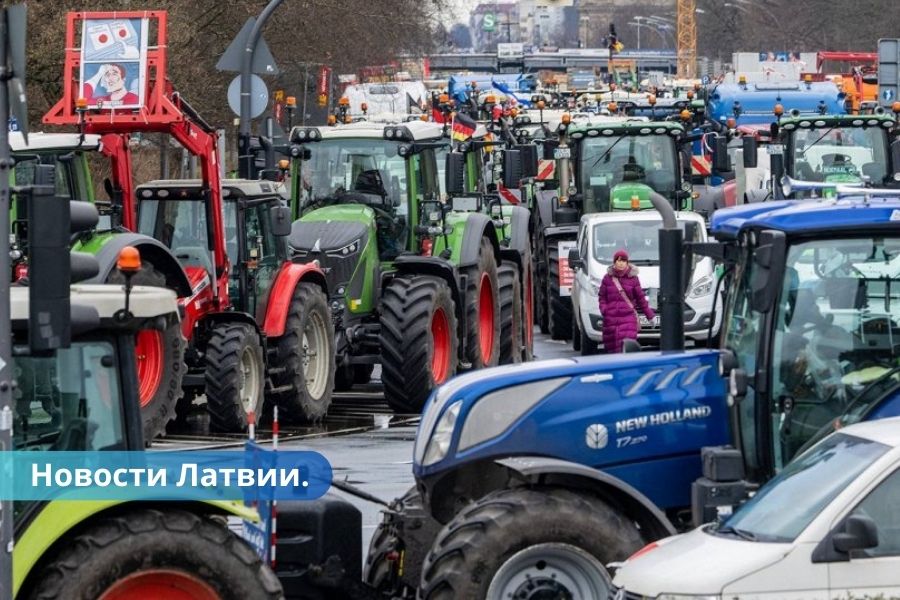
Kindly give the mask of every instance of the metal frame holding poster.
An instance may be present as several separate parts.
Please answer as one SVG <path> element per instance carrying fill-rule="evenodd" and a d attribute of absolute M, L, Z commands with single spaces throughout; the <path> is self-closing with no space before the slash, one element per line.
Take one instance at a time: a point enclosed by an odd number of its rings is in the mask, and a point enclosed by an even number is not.
<path fill-rule="evenodd" d="M 83 20 L 82 32 L 79 88 L 90 109 L 141 109 L 145 103 L 149 18 L 87 18 Z"/>

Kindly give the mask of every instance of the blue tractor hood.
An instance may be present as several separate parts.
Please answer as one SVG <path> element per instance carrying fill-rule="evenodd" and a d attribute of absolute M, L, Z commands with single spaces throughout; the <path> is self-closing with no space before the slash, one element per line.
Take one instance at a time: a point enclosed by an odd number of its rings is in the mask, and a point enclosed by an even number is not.
<path fill-rule="evenodd" d="M 527 455 L 553 458 L 596 468 L 637 488 L 659 507 L 689 506 L 690 484 L 701 475 L 700 448 L 726 444 L 731 440 L 725 381 L 720 375 L 718 351 L 694 350 L 685 352 L 654 352 L 554 360 L 482 370 L 457 377 L 435 391 L 428 401 L 418 430 L 414 454 L 414 474 L 418 480 L 439 478 L 467 464 Z"/>

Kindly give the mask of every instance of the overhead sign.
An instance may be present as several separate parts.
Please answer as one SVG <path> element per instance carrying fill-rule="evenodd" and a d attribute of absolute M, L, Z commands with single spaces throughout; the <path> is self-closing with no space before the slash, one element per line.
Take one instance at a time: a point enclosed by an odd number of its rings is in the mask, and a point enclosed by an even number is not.
<path fill-rule="evenodd" d="M 900 38 L 887 38 L 878 40 L 878 74 L 879 100 L 883 107 L 889 108 L 894 101 L 900 99 Z"/>
<path fill-rule="evenodd" d="M 524 43 L 497 43 L 497 57 L 503 59 L 519 59 L 524 57 Z"/>
<path fill-rule="evenodd" d="M 492 13 L 485 13 L 482 20 L 482 30 L 486 32 L 491 32 L 495 31 L 496 23 L 496 15 Z"/>
<path fill-rule="evenodd" d="M 83 97 L 87 99 L 89 108 L 104 109 L 128 109 L 141 108 L 144 104 L 148 30 L 149 18 L 113 19 L 96 19 L 86 18 L 83 22 L 81 46 L 80 77 L 80 87 Z"/>

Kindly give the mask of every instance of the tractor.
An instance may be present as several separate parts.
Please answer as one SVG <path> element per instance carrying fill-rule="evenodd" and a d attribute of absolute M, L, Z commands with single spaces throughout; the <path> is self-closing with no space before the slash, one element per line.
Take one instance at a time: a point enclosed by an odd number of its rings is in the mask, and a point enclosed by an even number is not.
<path fill-rule="evenodd" d="M 710 227 L 718 242 L 681 246 L 680 231 L 667 200 L 654 194 L 654 204 L 663 214 L 666 251 L 663 288 L 682 287 L 694 252 L 723 260 L 729 269 L 722 349 L 682 351 L 679 343 L 664 344 L 663 351 L 555 360 L 461 376 L 436 390 L 425 407 L 414 450 L 415 487 L 393 504 L 373 538 L 365 577 L 372 586 L 398 594 L 409 588 L 425 599 L 530 597 L 540 592 L 555 597 L 607 598 L 612 582 L 605 565 L 627 558 L 647 543 L 712 520 L 736 504 L 816 440 L 849 423 L 900 414 L 900 297 L 897 284 L 900 264 L 899 198 L 895 191 L 871 189 L 862 196 L 816 201 L 781 201 L 723 209 L 714 213 Z M 663 308 L 663 328 L 676 327 Z M 681 302 L 677 293 L 666 302 Z"/>
<path fill-rule="evenodd" d="M 254 239 L 236 237 L 233 258 L 226 251 L 223 192 L 217 146 L 218 134 L 173 88 L 164 71 L 167 60 L 167 13 L 163 11 L 119 13 L 67 13 L 64 95 L 43 119 L 46 124 L 77 126 L 82 135 L 101 134 L 102 150 L 109 157 L 113 178 L 107 186 L 115 225 L 133 234 L 97 232 L 83 236 L 73 249 L 97 255 L 100 265 L 99 282 L 114 277 L 113 258 L 123 246 L 153 237 L 141 251 L 144 264 L 138 283 L 176 288 L 185 314 L 180 331 L 189 344 L 180 368 L 187 371 L 181 383 L 185 393 L 179 403 L 183 407 L 205 392 L 212 428 L 228 431 L 245 429 L 251 414 L 262 414 L 265 393 L 284 407 L 285 420 L 314 420 L 323 417 L 330 401 L 333 364 L 320 369 L 312 356 L 331 356 L 331 320 L 322 308 L 326 293 L 324 273 L 315 266 L 287 262 L 284 246 L 290 215 L 273 189 L 234 187 L 236 215 L 250 220 L 232 225 L 235 230 L 265 232 Z M 155 25 L 156 43 L 148 51 L 144 107 L 140 110 L 93 107 L 82 97 L 79 75 L 82 48 L 75 40 L 85 22 L 112 18 L 141 19 Z M 130 135 L 139 132 L 168 133 L 200 161 L 202 182 L 155 182 L 140 191 L 163 213 L 144 212 L 145 225 L 139 223 L 138 207 L 144 199 L 137 197 L 132 179 Z M 170 346 L 157 335 L 139 349 L 143 355 L 164 357 L 149 361 L 147 386 L 152 386 L 160 365 L 172 363 Z M 256 290 L 258 277 L 274 276 L 266 290 Z M 275 271 L 259 267 L 259 260 L 281 262 Z M 173 248 L 173 243 L 181 243 L 180 231 L 190 245 Z M 314 373 L 307 373 L 306 365 L 314 365 Z M 163 196 L 170 189 L 180 196 Z"/>
<path fill-rule="evenodd" d="M 381 363 L 386 400 L 396 412 L 418 413 L 432 388 L 461 370 L 496 365 L 500 358 L 501 321 L 498 271 L 510 251 L 502 247 L 491 217 L 478 211 L 453 210 L 440 201 L 436 150 L 445 146 L 440 125 L 416 121 L 393 124 L 362 122 L 329 127 L 296 127 L 291 131 L 293 228 L 289 241 L 294 262 L 317 263 L 325 270 L 335 322 L 337 363 L 336 385 L 339 390 L 369 379 L 374 364 Z"/>
<path fill-rule="evenodd" d="M 553 149 L 559 183 L 558 190 L 544 189 L 535 195 L 536 205 L 532 210 L 531 230 L 535 278 L 536 318 L 542 330 L 554 339 L 566 340 L 572 337 L 572 318 L 571 285 L 573 274 L 567 263 L 568 251 L 574 247 L 580 219 L 583 214 L 621 210 L 639 210 L 650 208 L 650 194 L 653 190 L 663 195 L 678 209 L 691 210 L 692 204 L 690 169 L 682 155 L 682 146 L 688 139 L 681 124 L 671 121 L 649 122 L 644 120 L 612 119 L 607 117 L 576 124 L 564 118 L 560 126 L 560 144 Z"/>

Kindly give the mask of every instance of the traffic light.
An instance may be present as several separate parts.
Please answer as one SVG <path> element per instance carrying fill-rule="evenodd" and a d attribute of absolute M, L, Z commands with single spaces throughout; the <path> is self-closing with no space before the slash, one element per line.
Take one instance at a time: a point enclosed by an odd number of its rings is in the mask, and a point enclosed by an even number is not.
<path fill-rule="evenodd" d="M 34 183 L 30 191 L 27 224 L 29 271 L 29 343 L 33 353 L 50 352 L 70 345 L 72 330 L 70 296 L 70 284 L 96 276 L 99 271 L 99 264 L 95 257 L 83 253 L 69 252 L 72 234 L 92 229 L 98 222 L 98 212 L 91 203 L 71 200 L 55 195 L 56 165 L 37 164 L 35 168 Z"/>
<path fill-rule="evenodd" d="M 619 43 L 618 41 L 614 23 L 610 23 L 609 27 L 608 44 L 608 48 L 610 53 L 614 53 L 618 51 L 618 47 Z"/>

